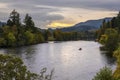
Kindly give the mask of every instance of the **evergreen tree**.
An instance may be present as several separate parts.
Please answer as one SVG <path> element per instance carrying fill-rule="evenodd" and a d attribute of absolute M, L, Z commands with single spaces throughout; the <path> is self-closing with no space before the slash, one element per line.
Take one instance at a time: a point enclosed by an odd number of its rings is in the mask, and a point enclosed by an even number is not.
<path fill-rule="evenodd" d="M 117 26 L 120 32 L 120 13 L 119 11 L 117 18 Z"/>
<path fill-rule="evenodd" d="M 20 24 L 20 17 L 19 13 L 15 10 L 13 10 L 10 14 L 10 16 L 8 22 L 11 22 L 12 24 L 13 25 L 20 26 L 21 22 Z"/>
<path fill-rule="evenodd" d="M 34 29 L 35 26 L 31 16 L 28 15 L 30 14 L 26 14 L 24 21 L 26 29 Z"/>
<path fill-rule="evenodd" d="M 13 22 L 9 19 L 8 18 L 7 25 L 9 26 L 13 26 Z"/>

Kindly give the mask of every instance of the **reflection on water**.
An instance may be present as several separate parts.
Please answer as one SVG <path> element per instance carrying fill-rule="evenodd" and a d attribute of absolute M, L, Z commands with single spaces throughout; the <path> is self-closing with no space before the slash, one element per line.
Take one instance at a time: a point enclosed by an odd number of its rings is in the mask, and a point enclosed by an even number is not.
<path fill-rule="evenodd" d="M 114 59 L 110 58 L 112 57 L 108 57 L 104 54 L 100 54 L 103 53 L 99 50 L 100 44 L 96 43 L 97 42 L 87 41 L 68 41 L 70 42 L 52 43 L 47 43 L 30 46 L 17 48 L 5 49 L 1 49 L 0 52 L 6 54 L 14 54 L 22 58 L 25 63 L 31 71 L 38 73 L 40 72 L 40 71 L 43 67 L 47 67 L 49 71 L 50 70 L 55 69 L 54 80 L 91 80 L 96 73 L 101 68 L 105 66 L 108 66 L 114 69 L 115 68 L 115 64 Z M 82 50 L 79 50 L 79 48 L 82 48 Z"/>

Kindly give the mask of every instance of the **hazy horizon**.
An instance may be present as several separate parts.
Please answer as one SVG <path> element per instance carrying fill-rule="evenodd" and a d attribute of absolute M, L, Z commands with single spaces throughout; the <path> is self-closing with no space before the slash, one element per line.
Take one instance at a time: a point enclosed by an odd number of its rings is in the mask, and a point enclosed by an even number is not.
<path fill-rule="evenodd" d="M 64 27 L 71 26 L 77 23 L 82 22 L 89 20 L 99 19 L 107 17 L 112 17 L 116 15 L 118 13 L 120 5 L 120 1 L 118 0 L 108 0 L 104 1 L 92 0 L 56 0 L 22 0 L 0 0 L 0 21 L 7 21 L 8 17 L 9 17 L 9 13 L 14 9 L 16 9 L 21 15 L 21 21 L 22 21 L 26 13 L 30 14 L 35 22 L 36 26 L 40 28 L 58 27 Z"/>

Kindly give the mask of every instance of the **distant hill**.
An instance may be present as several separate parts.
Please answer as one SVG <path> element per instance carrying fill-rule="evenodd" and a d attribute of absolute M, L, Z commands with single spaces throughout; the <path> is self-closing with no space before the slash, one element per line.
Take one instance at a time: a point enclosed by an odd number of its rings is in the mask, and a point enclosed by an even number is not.
<path fill-rule="evenodd" d="M 100 26 L 101 25 L 102 25 L 103 20 L 106 19 L 104 20 L 108 21 L 112 19 L 113 18 L 104 18 L 104 19 L 94 20 L 89 20 L 85 22 L 82 22 L 70 27 L 65 28 L 61 28 L 59 29 L 65 32 L 74 31 L 80 32 L 78 31 L 84 31 L 95 30 L 99 28 Z"/>
<path fill-rule="evenodd" d="M 1 22 L 0 20 L 0 27 L 4 25 L 6 25 L 6 23 L 5 22 Z"/>

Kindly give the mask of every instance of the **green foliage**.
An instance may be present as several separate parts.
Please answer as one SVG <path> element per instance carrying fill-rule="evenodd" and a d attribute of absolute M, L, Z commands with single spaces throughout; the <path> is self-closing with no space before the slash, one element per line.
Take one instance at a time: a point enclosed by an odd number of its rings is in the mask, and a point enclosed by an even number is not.
<path fill-rule="evenodd" d="M 100 70 L 92 80 L 114 80 L 112 74 L 112 70 L 109 68 L 105 67 L 101 69 Z"/>
<path fill-rule="evenodd" d="M 48 36 L 48 41 L 54 41 L 55 40 L 53 36 L 49 37 Z"/>
<path fill-rule="evenodd" d="M 30 72 L 24 64 L 22 60 L 19 58 L 14 56 L 8 55 L 6 55 L 0 54 L 0 80 L 52 80 L 52 78 L 54 70 L 51 70 L 50 74 L 47 74 L 46 76 L 47 68 L 43 68 L 40 72 L 40 74 L 37 74 Z"/>
<path fill-rule="evenodd" d="M 120 79 L 120 45 L 117 50 L 114 51 L 114 57 L 118 58 L 117 59 L 117 67 L 113 75 L 115 77 L 113 78 Z"/>
<path fill-rule="evenodd" d="M 105 47 L 109 50 L 107 51 L 113 52 L 118 46 L 118 34 L 117 30 L 113 29 L 107 29 L 105 32 L 105 33 L 108 37 L 106 42 L 105 45 Z"/>
<path fill-rule="evenodd" d="M 7 41 L 7 45 L 10 46 L 15 46 L 16 43 L 16 39 L 13 33 L 11 32 L 9 32 L 6 39 Z"/>
<path fill-rule="evenodd" d="M 32 19 L 32 17 L 27 14 L 26 15 L 24 21 L 25 25 L 22 25 L 20 20 L 20 16 L 18 12 L 15 10 L 13 10 L 10 14 L 10 16 L 7 22 L 7 26 L 1 27 L 0 30 L 0 47 L 14 47 L 26 45 L 29 45 L 38 43 L 45 42 L 43 35 L 39 29 L 35 27 L 34 23 Z"/>
<path fill-rule="evenodd" d="M 107 27 L 107 24 L 105 20 L 103 20 L 103 22 L 101 26 L 100 27 L 100 28 L 97 32 L 98 36 L 97 37 L 99 40 L 102 34 L 103 35 L 104 34 Z"/>
<path fill-rule="evenodd" d="M 51 32 L 49 30 L 45 30 L 43 35 L 44 35 L 45 42 L 46 41 L 50 40 L 48 38 L 53 36 Z"/>
<path fill-rule="evenodd" d="M 108 28 L 107 30 L 106 28 L 104 35 L 102 35 L 99 41 L 101 42 L 99 43 L 102 43 L 106 49 L 110 52 L 113 52 L 118 46 L 118 31 L 114 29 L 110 28 Z"/>
<path fill-rule="evenodd" d="M 63 37 L 62 39 L 62 32 L 60 30 L 56 30 L 56 32 L 55 30 L 53 34 L 54 36 L 56 41 L 62 41 Z"/>
<path fill-rule="evenodd" d="M 45 42 L 45 40 L 42 34 L 41 33 L 37 33 L 36 35 L 35 33 L 35 37 L 36 43 L 40 43 Z"/>
<path fill-rule="evenodd" d="M 81 36 L 80 35 L 82 34 L 75 32 L 63 32 L 59 30 L 55 30 L 53 33 L 53 35 L 56 41 L 63 41 L 76 40 L 78 39 L 78 36 L 80 39 Z M 79 36 L 77 35 L 79 34 Z"/>
<path fill-rule="evenodd" d="M 34 34 L 29 31 L 27 31 L 25 32 L 26 42 L 28 44 L 33 44 L 35 40 L 34 41 L 35 37 Z"/>
<path fill-rule="evenodd" d="M 102 35 L 99 42 L 104 45 L 105 45 L 106 41 L 107 43 L 108 37 L 107 35 L 106 35 Z"/>
<path fill-rule="evenodd" d="M 112 53 L 113 53 L 114 50 L 114 52 L 113 56 L 117 58 L 117 67 L 113 75 L 113 76 L 115 79 L 116 80 L 120 80 L 120 46 L 118 46 L 120 41 L 120 34 L 119 36 L 120 30 L 120 11 L 118 15 L 118 16 L 113 18 L 111 21 L 106 22 L 103 24 L 102 25 L 106 24 L 107 25 L 101 28 L 97 31 L 99 41 L 105 46 L 105 49 L 106 47 L 108 51 Z M 107 79 L 105 80 L 109 80 L 111 79 Z"/>
<path fill-rule="evenodd" d="M 100 39 L 101 35 L 104 35 L 106 30 L 106 29 L 110 28 L 115 29 L 119 32 L 117 33 L 120 33 L 120 15 L 119 17 L 120 13 L 120 12 L 117 14 L 119 15 L 113 18 L 112 19 L 112 20 L 106 22 L 105 19 L 103 22 L 100 28 L 97 32 L 97 36 L 99 36 L 96 38 Z"/>
<path fill-rule="evenodd" d="M 14 56 L 4 55 L 0 54 L 0 79 L 3 80 L 35 80 L 35 79 L 37 76 L 37 74 L 32 73 L 28 70 L 27 70 L 26 66 L 25 66 L 20 58 Z"/>
<path fill-rule="evenodd" d="M 6 45 L 6 40 L 4 38 L 0 38 L 0 46 Z"/>

